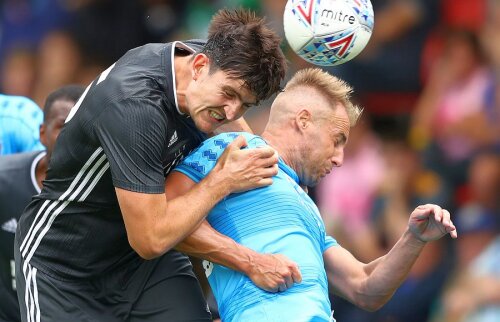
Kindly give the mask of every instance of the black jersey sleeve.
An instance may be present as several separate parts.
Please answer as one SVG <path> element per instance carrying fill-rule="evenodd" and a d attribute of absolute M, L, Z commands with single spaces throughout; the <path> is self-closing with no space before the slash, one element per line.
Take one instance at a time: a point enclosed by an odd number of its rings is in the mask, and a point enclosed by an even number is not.
<path fill-rule="evenodd" d="M 164 112 L 151 100 L 144 98 L 127 98 L 107 107 L 96 120 L 93 125 L 95 133 L 108 159 L 113 183 L 115 187 L 137 192 L 150 193 L 164 193 L 164 181 L 162 157 L 165 153 L 166 144 L 167 122 Z"/>

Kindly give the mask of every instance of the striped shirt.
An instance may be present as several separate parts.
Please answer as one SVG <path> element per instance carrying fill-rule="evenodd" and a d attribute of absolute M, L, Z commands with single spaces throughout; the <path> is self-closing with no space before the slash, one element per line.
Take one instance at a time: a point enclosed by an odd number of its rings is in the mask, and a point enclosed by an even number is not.
<path fill-rule="evenodd" d="M 298 264 L 303 278 L 302 283 L 296 285 L 284 292 L 276 293 L 269 293 L 255 286 L 247 276 L 222 266 L 204 261 L 205 271 L 218 304 L 222 321 L 330 321 L 330 303 L 328 297 L 328 285 L 322 255 L 326 249 L 337 244 L 335 240 L 325 234 L 325 228 L 317 207 L 299 185 L 299 179 L 296 173 L 280 159 L 278 175 L 274 177 L 273 185 L 241 193 L 232 194 L 217 204 L 207 217 L 210 224 L 219 232 L 230 237 L 239 243 L 261 253 L 283 254 Z M 240 134 L 246 137 L 249 149 L 266 145 L 265 141 L 260 137 L 246 133 L 224 133 L 206 141 L 174 170 L 183 173 L 197 183 L 204 178 L 213 167 L 227 145 Z"/>

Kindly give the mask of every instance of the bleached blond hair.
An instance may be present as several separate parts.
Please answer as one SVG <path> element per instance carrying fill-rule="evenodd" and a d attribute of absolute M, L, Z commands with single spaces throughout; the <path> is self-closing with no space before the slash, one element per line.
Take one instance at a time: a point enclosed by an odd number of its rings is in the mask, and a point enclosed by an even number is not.
<path fill-rule="evenodd" d="M 320 92 L 323 95 L 331 102 L 338 102 L 345 106 L 351 127 L 355 125 L 362 113 L 362 108 L 352 103 L 351 96 L 353 91 L 351 86 L 344 81 L 318 68 L 307 68 L 297 71 L 294 76 L 290 79 L 284 89 L 284 93 L 298 87 L 303 86 L 313 88 Z"/>

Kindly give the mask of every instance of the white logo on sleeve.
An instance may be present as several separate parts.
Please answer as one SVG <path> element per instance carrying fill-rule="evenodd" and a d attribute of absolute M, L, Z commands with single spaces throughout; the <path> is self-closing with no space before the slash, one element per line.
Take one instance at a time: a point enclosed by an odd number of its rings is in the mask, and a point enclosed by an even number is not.
<path fill-rule="evenodd" d="M 177 143 L 178 138 L 177 133 L 175 130 L 172 136 L 169 141 L 168 147 L 172 146 L 176 141 Z"/>
<path fill-rule="evenodd" d="M 17 228 L 17 222 L 16 218 L 12 218 L 6 222 L 2 224 L 1 228 L 5 231 L 12 233 L 15 233 Z"/>

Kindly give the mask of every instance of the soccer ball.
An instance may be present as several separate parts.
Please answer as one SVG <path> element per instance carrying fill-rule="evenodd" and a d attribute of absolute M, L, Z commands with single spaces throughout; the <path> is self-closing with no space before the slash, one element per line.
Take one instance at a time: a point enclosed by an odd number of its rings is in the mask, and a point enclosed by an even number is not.
<path fill-rule="evenodd" d="M 285 36 L 291 48 L 301 57 L 310 63 L 322 66 L 332 66 L 344 63 L 352 59 L 360 53 L 369 41 L 374 25 L 374 17 L 372 5 L 370 0 L 288 0 L 284 12 L 284 26 Z"/>

